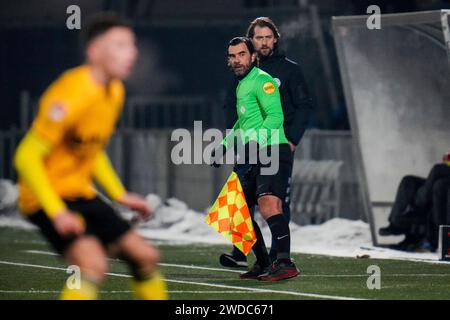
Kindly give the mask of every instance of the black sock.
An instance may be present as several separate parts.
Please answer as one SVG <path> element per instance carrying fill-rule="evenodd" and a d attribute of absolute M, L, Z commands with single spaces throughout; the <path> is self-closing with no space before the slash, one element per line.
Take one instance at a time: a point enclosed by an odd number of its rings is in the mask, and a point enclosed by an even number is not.
<path fill-rule="evenodd" d="M 290 232 L 289 225 L 285 218 L 284 218 L 282 214 L 277 214 L 267 219 L 267 222 L 271 231 L 273 239 L 276 243 L 277 249 L 277 260 L 290 260 Z"/>
<path fill-rule="evenodd" d="M 253 245 L 252 249 L 256 257 L 256 262 L 260 267 L 265 268 L 270 265 L 270 260 L 261 231 L 256 221 L 252 220 L 253 225 L 257 240 L 255 244 Z"/>
<path fill-rule="evenodd" d="M 236 247 L 234 245 L 233 248 L 232 253 L 231 253 L 233 257 L 240 261 L 246 261 L 247 259 L 247 258 L 243 252 Z"/>
<path fill-rule="evenodd" d="M 271 262 L 273 262 L 277 260 L 277 250 L 273 247 L 271 247 L 269 254 L 269 255 Z"/>

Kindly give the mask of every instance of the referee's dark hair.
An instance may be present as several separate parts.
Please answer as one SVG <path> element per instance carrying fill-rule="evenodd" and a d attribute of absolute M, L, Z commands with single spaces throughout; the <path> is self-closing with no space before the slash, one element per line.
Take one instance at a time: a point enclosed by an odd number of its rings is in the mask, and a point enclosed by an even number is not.
<path fill-rule="evenodd" d="M 236 37 L 229 41 L 229 43 L 227 49 L 231 46 L 235 46 L 241 43 L 244 43 L 249 51 L 250 55 L 252 55 L 256 51 L 251 40 L 249 38 L 245 37 Z M 227 57 L 228 55 L 228 50 L 227 52 Z"/>
<path fill-rule="evenodd" d="M 247 30 L 247 37 L 251 39 L 254 37 L 254 30 L 256 26 L 263 27 L 267 27 L 271 29 L 276 39 L 279 39 L 281 35 L 280 34 L 277 27 L 273 21 L 268 17 L 258 17 L 251 22 Z"/>
<path fill-rule="evenodd" d="M 123 27 L 127 28 L 132 29 L 131 24 L 115 13 L 111 12 L 103 12 L 93 16 L 89 18 L 87 25 L 82 34 L 82 41 L 85 48 L 93 39 L 106 32 L 110 29 L 116 27 Z"/>

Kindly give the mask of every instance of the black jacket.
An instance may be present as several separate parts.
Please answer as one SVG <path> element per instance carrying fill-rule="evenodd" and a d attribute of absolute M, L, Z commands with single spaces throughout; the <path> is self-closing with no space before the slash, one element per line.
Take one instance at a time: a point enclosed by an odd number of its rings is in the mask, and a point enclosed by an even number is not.
<path fill-rule="evenodd" d="M 261 59 L 258 67 L 270 74 L 279 84 L 280 93 L 284 116 L 284 128 L 287 139 L 294 144 L 298 145 L 306 129 L 310 113 L 313 106 L 309 91 L 300 66 L 280 53 L 275 51 L 271 56 Z M 236 103 L 236 91 L 238 80 L 234 79 L 228 90 L 225 98 L 224 107 L 227 128 L 231 128 L 237 120 Z"/>

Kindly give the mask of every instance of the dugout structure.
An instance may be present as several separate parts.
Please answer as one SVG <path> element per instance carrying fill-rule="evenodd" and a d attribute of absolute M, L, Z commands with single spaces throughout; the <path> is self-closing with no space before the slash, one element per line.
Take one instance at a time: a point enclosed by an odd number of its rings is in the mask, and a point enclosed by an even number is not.
<path fill-rule="evenodd" d="M 374 245 L 387 244 L 399 239 L 377 236 L 378 228 L 387 225 L 387 220 L 400 180 L 406 175 L 426 176 L 434 164 L 441 161 L 443 155 L 450 147 L 450 43 L 449 24 L 450 10 L 381 15 L 381 29 L 370 30 L 367 26 L 368 16 L 333 17 L 333 31 L 340 69 L 358 164 L 357 168 L 360 179 L 365 212 L 370 223 Z"/>

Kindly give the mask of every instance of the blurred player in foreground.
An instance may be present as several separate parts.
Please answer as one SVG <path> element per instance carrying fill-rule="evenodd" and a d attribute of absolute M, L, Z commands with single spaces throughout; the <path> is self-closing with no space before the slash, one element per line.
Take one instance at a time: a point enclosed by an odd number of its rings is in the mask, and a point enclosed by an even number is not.
<path fill-rule="evenodd" d="M 157 269 L 160 253 L 135 232 L 117 213 L 111 206 L 99 198 L 93 184 L 94 179 L 104 189 L 111 199 L 139 213 L 143 219 L 151 216 L 151 210 L 144 199 L 125 190 L 115 172 L 104 149 L 113 132 L 122 107 L 125 93 L 122 81 L 130 74 L 138 55 L 134 33 L 130 26 L 115 15 L 103 14 L 96 17 L 85 30 L 85 44 L 86 64 L 67 71 L 48 87 L 40 99 L 38 116 L 16 150 L 15 165 L 19 175 L 19 206 L 23 214 L 38 227 L 57 252 L 63 255 L 67 262 L 81 268 L 81 288 L 70 289 L 66 283 L 60 299 L 97 299 L 99 285 L 103 282 L 108 269 L 107 258 L 108 254 L 119 257 L 127 262 L 133 275 L 132 288 L 137 299 L 167 299 L 165 282 Z"/>

